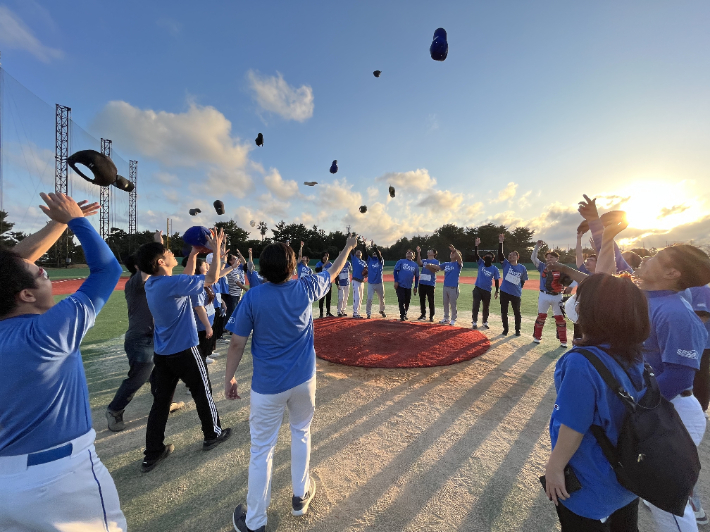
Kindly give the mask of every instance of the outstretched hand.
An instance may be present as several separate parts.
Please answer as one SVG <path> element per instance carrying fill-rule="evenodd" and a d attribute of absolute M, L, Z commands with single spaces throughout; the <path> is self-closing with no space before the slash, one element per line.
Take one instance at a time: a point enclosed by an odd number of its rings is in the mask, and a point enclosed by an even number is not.
<path fill-rule="evenodd" d="M 503 233 L 501 234 L 499 234 L 499 243 L 504 243 L 505 238 L 505 234 Z"/>
<path fill-rule="evenodd" d="M 84 217 L 82 209 L 72 198 L 62 193 L 39 193 L 46 205 L 39 205 L 40 209 L 52 220 L 59 223 L 66 224 L 71 220 L 75 218 Z"/>
<path fill-rule="evenodd" d="M 208 247 L 212 250 L 215 255 L 220 253 L 225 237 L 224 230 L 216 227 L 210 231 L 210 237 L 207 238 L 207 243 Z"/>
<path fill-rule="evenodd" d="M 579 206 L 578 211 L 582 217 L 586 220 L 595 220 L 599 218 L 599 216 L 596 204 L 596 198 L 591 199 L 585 194 L 583 194 L 584 200 L 579 202 Z"/>
<path fill-rule="evenodd" d="M 481 241 L 480 237 L 477 237 L 475 240 L 475 245 L 476 247 L 480 246 Z"/>
<path fill-rule="evenodd" d="M 357 245 L 358 239 L 357 235 L 355 233 L 351 233 L 348 237 L 346 241 L 346 247 L 350 247 L 348 248 L 353 249 L 358 246 Z"/>
<path fill-rule="evenodd" d="M 623 218 L 617 221 L 610 223 L 604 227 L 603 236 L 607 236 L 616 237 L 618 234 L 628 227 L 629 223 L 625 215 Z"/>
<path fill-rule="evenodd" d="M 100 205 L 98 202 L 88 203 L 88 200 L 83 200 L 77 203 L 81 209 L 83 213 L 84 217 L 92 216 L 98 213 L 100 209 Z"/>

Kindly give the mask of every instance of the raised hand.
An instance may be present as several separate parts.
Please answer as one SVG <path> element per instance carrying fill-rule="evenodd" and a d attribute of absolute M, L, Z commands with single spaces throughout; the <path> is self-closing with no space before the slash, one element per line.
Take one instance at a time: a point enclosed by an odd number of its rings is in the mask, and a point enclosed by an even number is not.
<path fill-rule="evenodd" d="M 302 241 L 301 240 L 300 244 L 301 250 L 304 246 L 304 242 Z"/>
<path fill-rule="evenodd" d="M 62 193 L 39 193 L 46 205 L 39 205 L 40 209 L 52 220 L 59 223 L 66 224 L 71 220 L 75 218 L 84 217 L 82 209 L 72 198 Z"/>
<path fill-rule="evenodd" d="M 352 234 L 348 236 L 346 243 L 346 247 L 353 249 L 357 246 L 358 238 L 356 234 L 352 232 Z"/>
<path fill-rule="evenodd" d="M 220 253 L 225 236 L 223 229 L 219 229 L 216 227 L 210 231 L 210 236 L 207 240 L 208 247 L 212 250 L 214 254 Z"/>
<path fill-rule="evenodd" d="M 422 247 L 418 246 L 416 247 L 416 251 L 418 254 L 421 253 L 421 248 Z"/>
<path fill-rule="evenodd" d="M 505 238 L 505 234 L 503 233 L 501 234 L 499 234 L 499 243 L 504 243 Z"/>
<path fill-rule="evenodd" d="M 544 241 L 540 240 L 537 241 L 537 246 L 540 247 L 544 246 Z"/>
<path fill-rule="evenodd" d="M 88 203 L 88 200 L 83 200 L 77 203 L 81 209 L 83 213 L 84 217 L 86 217 L 97 214 L 100 209 L 100 205 L 98 202 Z"/>
<path fill-rule="evenodd" d="M 477 237 L 475 240 L 475 245 L 476 247 L 480 246 L 481 241 L 480 237 Z"/>
<path fill-rule="evenodd" d="M 585 197 L 583 201 L 579 202 L 579 206 L 578 210 L 581 216 L 587 220 L 595 220 L 599 218 L 598 211 L 596 205 L 596 199 L 590 199 L 586 194 L 582 196 Z"/>

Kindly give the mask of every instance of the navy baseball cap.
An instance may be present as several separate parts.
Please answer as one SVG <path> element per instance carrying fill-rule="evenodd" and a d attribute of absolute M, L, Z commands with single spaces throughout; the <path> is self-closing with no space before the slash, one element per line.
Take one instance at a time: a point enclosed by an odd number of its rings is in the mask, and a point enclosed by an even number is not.
<path fill-rule="evenodd" d="M 114 163 L 109 157 L 94 150 L 81 150 L 73 154 L 67 158 L 67 163 L 76 173 L 89 182 L 102 186 L 108 186 L 114 183 L 117 178 L 117 169 Z M 90 178 L 77 168 L 78 163 L 90 169 L 93 175 L 93 179 Z"/>

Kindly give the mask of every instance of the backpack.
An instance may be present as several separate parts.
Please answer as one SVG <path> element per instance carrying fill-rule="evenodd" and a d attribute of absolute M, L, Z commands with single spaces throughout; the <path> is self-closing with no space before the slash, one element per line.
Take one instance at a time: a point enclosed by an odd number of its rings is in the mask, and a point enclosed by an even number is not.
<path fill-rule="evenodd" d="M 643 376 L 648 389 L 638 404 L 620 384 L 603 362 L 593 352 L 579 348 L 580 353 L 590 362 L 605 382 L 623 402 L 627 410 L 615 448 L 600 426 L 594 424 L 589 428 L 615 472 L 618 482 L 627 489 L 660 509 L 679 516 L 683 515 L 689 497 L 698 479 L 701 467 L 696 446 L 672 403 L 662 396 L 651 367 L 646 363 Z"/>

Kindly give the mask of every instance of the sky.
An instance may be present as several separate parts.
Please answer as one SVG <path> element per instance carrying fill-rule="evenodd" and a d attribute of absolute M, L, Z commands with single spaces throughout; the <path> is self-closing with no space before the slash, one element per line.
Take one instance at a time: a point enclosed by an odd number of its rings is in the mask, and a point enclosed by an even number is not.
<path fill-rule="evenodd" d="M 175 231 L 231 218 L 258 237 L 250 222 L 315 224 L 327 230 L 351 229 L 386 246 L 402 237 L 429 233 L 445 223 L 474 226 L 489 222 L 535 229 L 535 236 L 554 246 L 573 246 L 580 217 L 575 208 L 583 193 L 598 198 L 599 210 L 624 209 L 631 225 L 621 236 L 623 246 L 659 247 L 678 240 L 710 245 L 710 4 L 704 1 L 494 2 L 282 2 L 126 2 L 0 0 L 0 47 L 6 81 L 2 97 L 4 208 L 24 231 L 44 223 L 34 194 L 53 188 L 54 103 L 70 106 L 76 127 L 71 149 L 99 148 L 94 139 L 111 138 L 119 173 L 126 173 L 128 159 L 138 160 L 138 230 L 163 228 L 170 217 Z M 430 59 L 429 45 L 438 26 L 448 32 L 449 54 L 444 63 Z M 127 228 L 127 197 L 115 192 L 114 224 Z M 72 175 L 74 196 L 96 197 L 95 187 Z M 211 204 L 218 198 L 226 203 L 226 215 L 218 218 Z M 265 146 L 257 147 L 253 139 L 262 132 Z M 339 170 L 334 176 L 328 169 L 337 158 Z M 203 213 L 191 218 L 187 210 L 198 207 Z M 388 185 L 396 187 L 396 198 L 388 198 Z"/>

